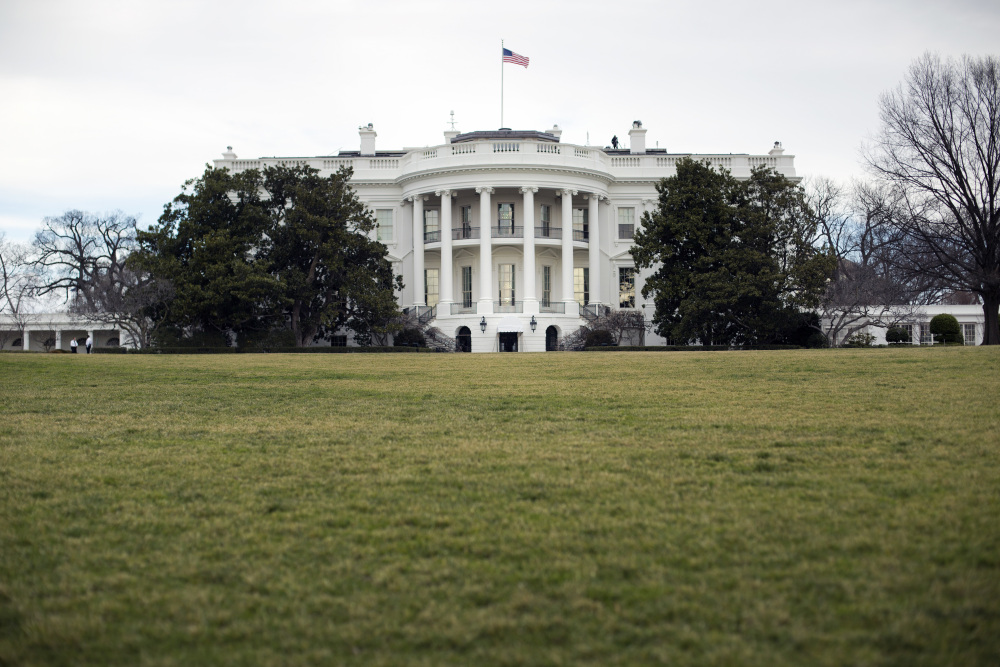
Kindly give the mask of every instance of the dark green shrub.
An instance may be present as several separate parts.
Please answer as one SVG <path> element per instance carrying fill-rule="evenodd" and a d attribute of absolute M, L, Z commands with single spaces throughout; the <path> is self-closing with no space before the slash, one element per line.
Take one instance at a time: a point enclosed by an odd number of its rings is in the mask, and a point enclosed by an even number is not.
<path fill-rule="evenodd" d="M 161 349 L 183 347 L 212 348 L 229 347 L 230 343 L 228 335 L 222 332 L 211 332 L 197 331 L 187 333 L 176 327 L 165 326 L 159 328 L 154 335 L 153 347 Z"/>
<path fill-rule="evenodd" d="M 866 332 L 857 332 L 848 337 L 848 339 L 843 343 L 843 347 L 858 348 L 873 347 L 875 340 L 875 336 Z"/>
<path fill-rule="evenodd" d="M 244 348 L 244 351 L 265 351 L 278 348 L 296 347 L 295 334 L 290 330 L 285 329 L 281 330 L 274 330 L 245 333 L 238 342 L 239 347 Z"/>
<path fill-rule="evenodd" d="M 421 330 L 412 328 L 407 328 L 396 334 L 393 341 L 395 346 L 411 346 L 426 347 L 426 338 L 424 334 Z"/>
<path fill-rule="evenodd" d="M 885 334 L 886 342 L 891 345 L 910 344 L 911 342 L 911 334 L 909 328 L 899 327 L 890 327 Z"/>
<path fill-rule="evenodd" d="M 931 319 L 930 324 L 930 331 L 934 338 L 935 342 L 942 344 L 956 344 L 960 345 L 964 343 L 961 327 L 956 318 L 949 314 L 939 314 Z"/>
<path fill-rule="evenodd" d="M 598 329 L 589 332 L 585 339 L 585 347 L 610 346 L 615 346 L 616 344 L 614 337 L 609 331 Z"/>
<path fill-rule="evenodd" d="M 828 340 L 826 335 L 820 332 L 814 332 L 805 340 L 805 347 L 814 349 L 819 348 L 825 348 L 829 346 Z"/>

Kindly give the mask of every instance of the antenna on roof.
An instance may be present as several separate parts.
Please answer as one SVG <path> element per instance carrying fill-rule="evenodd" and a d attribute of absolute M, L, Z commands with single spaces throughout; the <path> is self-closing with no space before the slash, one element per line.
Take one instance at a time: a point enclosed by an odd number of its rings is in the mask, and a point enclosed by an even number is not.
<path fill-rule="evenodd" d="M 451 128 L 450 128 L 453 132 L 455 129 L 455 122 L 454 117 L 455 113 L 453 109 L 450 113 L 451 120 L 449 121 Z"/>

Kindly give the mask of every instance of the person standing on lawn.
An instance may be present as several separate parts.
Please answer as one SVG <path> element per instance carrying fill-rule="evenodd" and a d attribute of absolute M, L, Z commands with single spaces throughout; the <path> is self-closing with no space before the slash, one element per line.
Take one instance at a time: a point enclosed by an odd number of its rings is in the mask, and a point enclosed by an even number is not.
<path fill-rule="evenodd" d="M 92 336 L 88 335 L 85 345 L 86 345 L 86 350 L 87 354 L 90 354 L 92 349 L 93 341 Z"/>
<path fill-rule="evenodd" d="M 77 353 L 78 343 L 76 337 L 72 338 L 70 343 L 71 353 Z"/>

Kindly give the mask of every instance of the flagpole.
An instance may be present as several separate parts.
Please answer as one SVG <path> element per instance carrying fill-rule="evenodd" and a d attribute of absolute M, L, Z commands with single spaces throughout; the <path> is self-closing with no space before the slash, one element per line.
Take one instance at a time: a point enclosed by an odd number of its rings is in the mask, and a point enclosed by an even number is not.
<path fill-rule="evenodd" d="M 503 51 L 504 47 L 502 38 L 501 43 L 502 48 L 501 51 L 501 113 L 501 119 L 500 128 L 504 127 L 503 122 L 503 88 L 504 84 L 503 77 L 503 63 L 504 65 L 503 56 Z"/>

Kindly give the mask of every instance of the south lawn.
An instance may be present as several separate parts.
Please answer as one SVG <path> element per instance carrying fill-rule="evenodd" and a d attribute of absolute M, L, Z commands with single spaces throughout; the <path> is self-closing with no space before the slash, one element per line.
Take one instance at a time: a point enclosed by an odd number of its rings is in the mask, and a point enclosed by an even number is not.
<path fill-rule="evenodd" d="M 609 665 L 997 665 L 1000 657 L 1000 349 L 959 347 L 785 352 L 567 353 L 488 355 L 226 355 L 220 356 L 0 354 L 0 665 Z"/>

